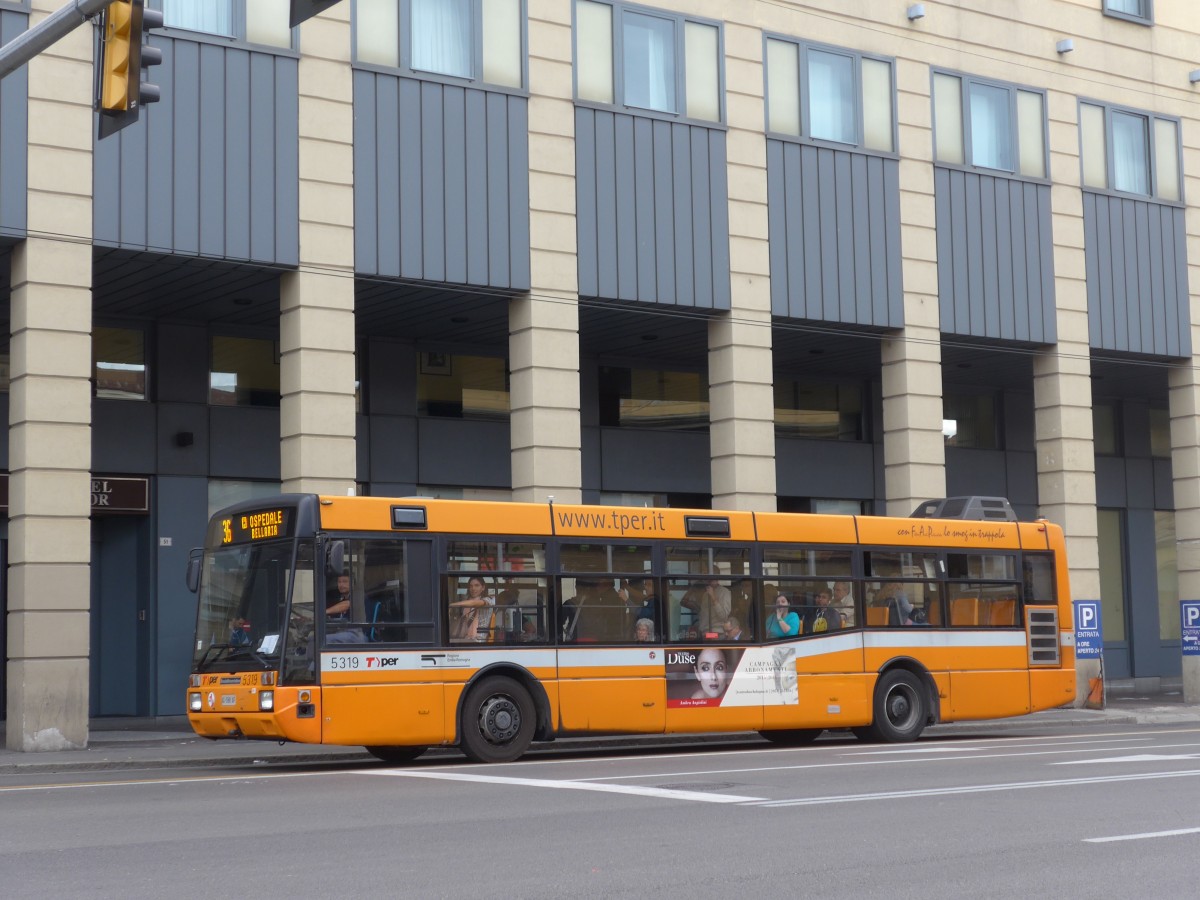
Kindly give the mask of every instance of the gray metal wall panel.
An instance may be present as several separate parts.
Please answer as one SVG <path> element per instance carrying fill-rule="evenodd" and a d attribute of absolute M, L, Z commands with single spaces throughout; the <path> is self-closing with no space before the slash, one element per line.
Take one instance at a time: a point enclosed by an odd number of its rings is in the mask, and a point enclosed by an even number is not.
<path fill-rule="evenodd" d="M 1124 458 L 1111 456 L 1095 457 L 1096 475 L 1097 506 L 1108 508 L 1120 508 L 1126 506 L 1126 491 Z"/>
<path fill-rule="evenodd" d="M 609 492 L 680 492 L 705 494 L 711 492 L 708 434 L 700 432 L 693 433 L 614 428 L 599 428 L 600 489 Z"/>
<path fill-rule="evenodd" d="M 158 477 L 155 484 L 157 534 L 173 536 L 172 546 L 155 548 L 156 607 L 152 619 L 156 652 L 155 704 L 151 715 L 172 716 L 185 714 L 184 694 L 178 686 L 186 683 L 191 667 L 198 599 L 187 588 L 179 573 L 184 571 L 191 548 L 203 545 L 208 511 L 208 480 L 204 477 Z"/>
<path fill-rule="evenodd" d="M 3 123 L 0 133 L 0 235 L 19 238 L 24 237 L 27 229 L 28 84 L 27 67 L 23 66 L 0 81 L 0 119 Z M 0 41 L 6 44 L 27 30 L 28 14 L 8 10 L 0 11 Z"/>
<path fill-rule="evenodd" d="M 783 437 L 777 437 L 775 442 L 777 494 L 781 496 L 850 499 L 874 499 L 874 485 L 873 472 L 878 446 L 870 443 L 830 441 Z"/>
<path fill-rule="evenodd" d="M 596 189 L 597 159 L 596 119 L 589 111 L 577 108 L 575 116 L 576 176 L 577 250 L 578 283 L 580 295 L 595 296 L 599 294 L 598 245 L 599 202 Z"/>
<path fill-rule="evenodd" d="M 250 174 L 251 136 L 249 110 L 255 107 L 260 95 L 250 78 L 249 54 L 240 50 L 228 50 L 224 62 L 226 67 L 224 193 L 223 217 L 225 234 L 222 252 L 226 255 L 249 259 L 250 242 L 249 237 L 251 179 Z M 266 96 L 273 99 L 273 90 Z M 248 106 L 246 102 L 247 94 L 251 100 Z"/>
<path fill-rule="evenodd" d="M 94 145 L 93 172 L 108 173 L 119 167 L 121 184 L 114 190 L 110 176 L 93 178 L 98 188 L 93 206 L 94 243 L 130 249 L 204 255 L 222 259 L 289 265 L 298 263 L 298 142 L 297 59 L 213 44 L 155 36 L 152 42 L 163 49 L 164 63 L 153 74 L 163 93 L 163 102 L 144 109 L 139 122 Z"/>
<path fill-rule="evenodd" d="M 511 201 L 509 188 L 512 162 L 508 157 L 509 143 L 507 137 L 507 99 L 505 95 L 489 94 L 487 98 L 487 134 L 475 138 L 486 140 L 488 148 L 488 205 L 486 213 L 489 226 L 489 245 L 494 251 L 489 256 L 489 283 L 498 286 L 510 286 L 510 259 L 508 253 L 508 205 Z M 518 162 L 527 170 L 529 161 L 527 157 Z M 530 251 L 525 247 L 526 256 Z"/>
<path fill-rule="evenodd" d="M 529 288 L 528 157 L 527 99 L 483 90 L 359 70 L 353 76 L 356 114 L 354 128 L 356 170 L 355 187 L 355 267 L 362 274 L 523 290 Z"/>
<path fill-rule="evenodd" d="M 467 283 L 467 225 L 468 217 L 466 187 L 466 106 L 464 89 L 447 86 L 444 95 L 444 117 L 445 139 L 443 143 L 443 177 L 445 212 L 445 280 L 455 283 Z"/>
<path fill-rule="evenodd" d="M 1149 201 L 1084 192 L 1084 229 L 1090 338 L 1092 348 L 1162 356 L 1187 357 L 1191 355 L 1190 320 L 1185 242 L 1185 213 L 1181 208 Z"/>
<path fill-rule="evenodd" d="M 472 421 L 457 419 L 418 418 L 417 425 L 419 483 L 425 485 L 462 484 L 464 472 L 469 472 L 470 485 L 480 487 L 507 488 L 511 486 L 510 434 L 509 422 Z"/>
<path fill-rule="evenodd" d="M 1049 187 L 997 176 L 935 167 L 935 199 L 941 327 L 945 333 L 1027 342 L 1053 342 L 1056 334 L 1053 277 L 1053 244 L 1050 229 Z"/>
<path fill-rule="evenodd" d="M 725 133 L 720 130 L 661 121 L 581 107 L 576 109 L 576 157 L 578 262 L 580 295 L 709 309 L 730 309 L 727 189 Z"/>
<path fill-rule="evenodd" d="M 774 315 L 895 328 L 903 324 L 903 301 L 900 274 L 898 163 L 894 160 L 828 148 L 768 140 L 768 223 L 770 240 L 772 308 Z"/>
<path fill-rule="evenodd" d="M 142 474 L 155 472 L 157 459 L 156 432 L 156 407 L 150 403 L 114 400 L 94 400 L 92 404 L 91 446 L 92 470 L 116 474 Z"/>
<path fill-rule="evenodd" d="M 210 458 L 211 462 L 209 476 L 220 478 L 280 480 L 280 454 L 279 450 L 280 416 L 278 409 L 210 406 L 209 411 Z"/>
<path fill-rule="evenodd" d="M 627 116 L 614 117 L 614 167 L 613 182 L 615 199 L 616 249 L 618 264 L 615 268 L 617 280 L 616 298 L 626 300 L 636 300 L 639 294 L 637 253 L 638 241 L 637 224 L 635 211 L 636 187 L 634 180 L 634 118 Z"/>

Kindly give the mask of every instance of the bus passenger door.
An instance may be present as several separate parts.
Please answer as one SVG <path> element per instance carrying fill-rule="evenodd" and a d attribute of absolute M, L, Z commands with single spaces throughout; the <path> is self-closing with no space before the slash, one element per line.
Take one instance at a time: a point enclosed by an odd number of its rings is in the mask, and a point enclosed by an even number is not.
<path fill-rule="evenodd" d="M 663 733 L 665 726 L 666 695 L 663 647 L 654 645 L 617 648 L 561 647 L 558 651 L 559 697 L 561 728 L 570 731 L 616 731 L 632 733 Z"/>

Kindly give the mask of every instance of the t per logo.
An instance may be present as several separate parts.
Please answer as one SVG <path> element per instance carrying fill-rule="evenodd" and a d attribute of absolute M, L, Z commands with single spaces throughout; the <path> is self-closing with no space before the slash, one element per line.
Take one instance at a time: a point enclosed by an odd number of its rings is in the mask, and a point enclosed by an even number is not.
<path fill-rule="evenodd" d="M 367 668 L 381 668 L 398 666 L 400 661 L 400 657 L 385 657 L 367 656 Z"/>

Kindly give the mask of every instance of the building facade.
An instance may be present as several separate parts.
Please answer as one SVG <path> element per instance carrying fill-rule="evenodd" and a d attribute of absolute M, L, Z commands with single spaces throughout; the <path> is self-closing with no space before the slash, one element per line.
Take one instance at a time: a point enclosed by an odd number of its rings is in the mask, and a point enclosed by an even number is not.
<path fill-rule="evenodd" d="M 182 714 L 195 608 L 182 572 L 211 512 L 232 501 L 281 489 L 907 515 L 924 499 L 951 494 L 1006 495 L 1022 517 L 1045 516 L 1067 528 L 1074 597 L 1103 601 L 1106 676 L 1164 679 L 1180 675 L 1179 599 L 1200 593 L 1200 396 L 1193 322 L 1200 272 L 1200 29 L 1191 0 L 1054 0 L 843 3 L 838 0 L 347 0 L 289 31 L 286 0 L 147 1 L 163 9 L 161 100 L 121 133 L 98 141 L 92 101 L 94 28 L 82 27 L 0 84 L 0 301 L 9 325 L 1 403 L 6 406 L 3 634 L 8 650 L 3 676 L 9 747 L 84 746 L 90 716 Z M 7 41 L 58 7 L 58 0 L 0 1 L 0 37 Z"/>

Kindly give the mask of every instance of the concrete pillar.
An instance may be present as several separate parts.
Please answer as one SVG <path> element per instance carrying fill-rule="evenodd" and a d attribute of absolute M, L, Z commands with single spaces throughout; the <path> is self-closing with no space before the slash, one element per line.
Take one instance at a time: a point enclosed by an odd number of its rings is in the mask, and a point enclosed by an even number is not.
<path fill-rule="evenodd" d="M 90 479 L 92 218 L 92 29 L 82 26 L 28 63 L 28 238 L 14 248 L 12 259 L 11 335 L 8 645 L 6 745 L 11 750 L 38 751 L 85 748 L 88 742 L 90 599 Z M 30 26 L 61 6 L 59 0 L 33 0 Z"/>
<path fill-rule="evenodd" d="M 1194 356 L 1189 362 L 1172 367 L 1170 374 L 1170 405 L 1173 485 L 1177 547 L 1177 560 L 1179 595 L 1180 600 L 1200 600 L 1200 372 L 1196 369 L 1197 361 Z M 1182 656 L 1182 681 L 1184 698 L 1187 703 L 1200 704 L 1200 656 Z M 1192 348 L 1200 347 L 1200 320 L 1193 311 Z M 1200 297 L 1200 293 L 1193 292 L 1193 302 Z"/>
<path fill-rule="evenodd" d="M 908 517 L 921 501 L 944 496 L 946 491 L 937 264 L 929 66 L 923 61 L 897 60 L 896 73 L 900 161 L 899 166 L 904 328 L 884 339 L 881 350 L 886 514 Z"/>
<path fill-rule="evenodd" d="M 1051 205 L 1054 251 L 1057 345 L 1034 355 L 1035 440 L 1037 461 L 1039 514 L 1064 527 L 1071 581 L 1070 588 L 1073 599 L 1100 599 L 1100 589 L 1087 294 L 1076 97 L 1051 90 L 1047 98 L 1050 143 Z M 1090 679 L 1100 676 L 1099 660 L 1078 661 L 1076 706 L 1082 706 L 1088 695 Z"/>
<path fill-rule="evenodd" d="M 338 4 L 302 25 L 299 67 L 299 270 L 282 275 L 280 332 L 281 368 L 281 470 L 283 490 L 352 494 L 356 478 L 356 456 L 353 186 L 353 100 L 351 58 L 350 4 Z"/>
<path fill-rule="evenodd" d="M 580 502 L 582 495 L 579 365 L 579 323 L 576 230 L 572 26 L 572 5 L 554 0 L 529 0 L 529 158 L 531 292 L 510 302 L 510 405 L 513 500 L 544 502 L 549 495 L 561 502 Z"/>
<path fill-rule="evenodd" d="M 709 357 L 711 477 L 714 508 L 774 511 L 776 507 L 775 441 L 767 199 L 766 144 L 764 129 L 762 30 L 728 22 L 725 30 L 727 122 L 727 155 L 732 311 L 709 322 Z"/>

